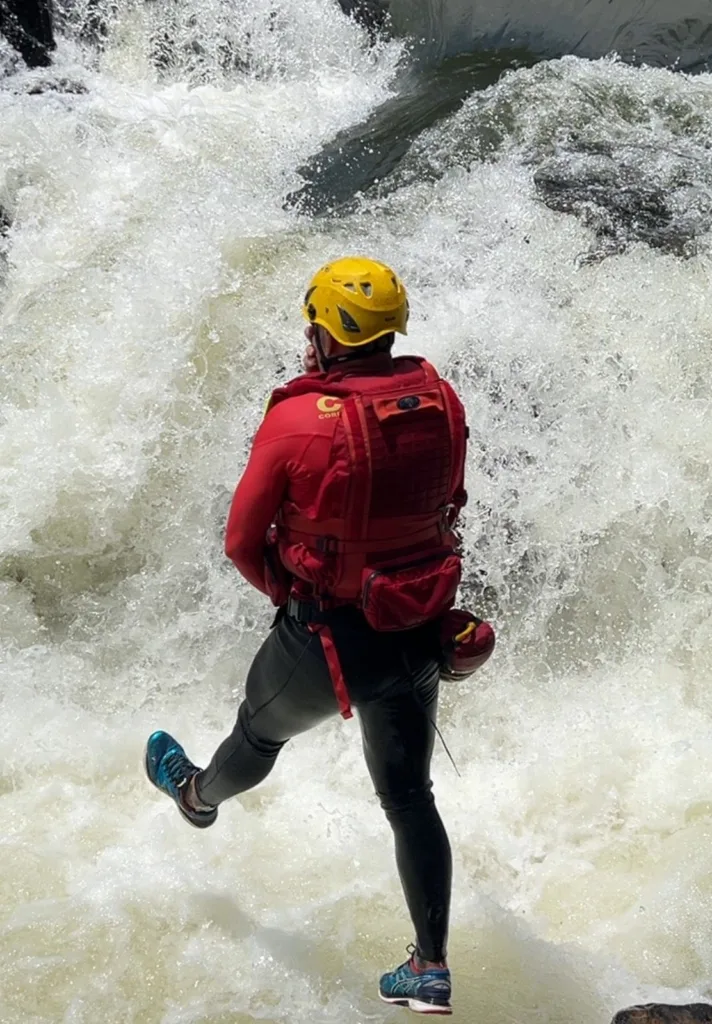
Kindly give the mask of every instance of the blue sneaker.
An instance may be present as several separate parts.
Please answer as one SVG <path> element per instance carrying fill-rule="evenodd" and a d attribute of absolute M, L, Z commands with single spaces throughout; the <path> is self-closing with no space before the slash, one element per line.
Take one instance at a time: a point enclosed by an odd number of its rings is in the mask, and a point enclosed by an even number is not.
<path fill-rule="evenodd" d="M 148 739 L 145 756 L 145 767 L 148 778 L 155 787 L 173 799 L 184 819 L 197 828 L 207 828 L 215 822 L 218 812 L 217 807 L 203 811 L 197 811 L 187 806 L 184 800 L 183 791 L 193 776 L 201 770 L 188 759 L 182 746 L 169 734 L 163 731 L 156 731 Z"/>
<path fill-rule="evenodd" d="M 419 967 L 414 951 L 411 958 L 391 972 L 384 974 L 380 979 L 379 996 L 385 1002 L 406 1007 L 417 1013 L 448 1015 L 452 1014 L 451 997 L 451 976 L 448 968 Z"/>

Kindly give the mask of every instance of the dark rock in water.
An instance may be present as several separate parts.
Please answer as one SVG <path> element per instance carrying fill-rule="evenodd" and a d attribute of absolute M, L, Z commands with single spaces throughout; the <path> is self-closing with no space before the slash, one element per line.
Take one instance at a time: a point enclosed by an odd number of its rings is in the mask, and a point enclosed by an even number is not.
<path fill-rule="evenodd" d="M 34 81 L 26 91 L 28 95 L 40 95 L 49 92 L 55 92 L 65 94 L 81 95 L 88 92 L 87 87 L 81 82 L 74 81 L 66 78 L 58 78 L 38 81 Z"/>
<path fill-rule="evenodd" d="M 348 209 L 358 195 L 376 184 L 385 182 L 397 167 L 418 135 L 457 110 L 474 89 L 483 89 L 497 81 L 504 71 L 532 65 L 537 61 L 536 56 L 519 51 L 505 51 L 465 55 L 445 61 L 437 68 L 419 67 L 400 81 L 396 95 L 377 108 L 365 122 L 341 132 L 298 171 L 305 181 L 301 188 L 287 196 L 285 205 L 313 215 L 327 214 Z"/>
<path fill-rule="evenodd" d="M 336 0 L 344 13 L 351 17 L 359 24 L 367 30 L 372 42 L 384 31 L 388 23 L 388 11 L 386 3 L 381 0 Z"/>
<path fill-rule="evenodd" d="M 679 160 L 672 171 L 657 163 L 654 154 L 629 147 L 613 151 L 593 153 L 582 150 L 560 154 L 543 162 L 534 173 L 534 184 L 538 195 L 550 209 L 575 215 L 596 233 L 597 246 L 581 260 L 588 263 L 623 250 L 636 241 L 679 256 L 692 256 L 697 250 L 695 239 L 712 227 L 712 168 L 701 167 L 697 160 Z"/>
<path fill-rule="evenodd" d="M 252 30 L 231 16 L 231 6 L 225 5 L 220 19 L 208 26 L 201 20 L 200 13 L 193 13 L 183 20 L 180 7 L 169 13 L 160 6 L 160 0 L 145 0 L 152 6 L 157 6 L 162 13 L 160 27 L 152 37 L 150 60 L 159 72 L 169 74 L 177 70 L 194 83 L 213 80 L 218 67 L 225 75 L 242 74 L 260 75 L 254 59 Z M 273 9 L 264 12 L 264 22 L 269 33 L 279 30 L 277 11 Z"/>
<path fill-rule="evenodd" d="M 7 270 L 7 259 L 10 243 L 8 235 L 9 229 L 11 225 L 11 219 L 10 215 L 4 207 L 0 206 L 0 285 L 3 285 Z"/>
<path fill-rule="evenodd" d="M 488 0 L 487 4 L 468 0 L 336 0 L 342 10 L 369 26 L 386 25 L 390 34 L 408 39 L 409 74 L 396 85 L 397 93 L 361 124 L 344 131 L 298 170 L 305 184 L 286 198 L 286 205 L 313 215 L 339 213 L 376 184 L 381 193 L 420 133 L 457 108 L 469 93 L 492 83 L 507 69 L 569 54 L 595 59 L 615 52 L 622 60 L 689 71 L 702 70 L 712 63 L 712 22 L 709 0 L 573 0 Z M 604 255 L 626 245 L 633 221 L 639 239 L 670 251 L 687 254 L 689 240 L 701 233 L 698 223 L 690 223 L 676 201 L 671 205 L 665 188 L 650 184 L 641 193 L 634 181 L 616 206 L 611 188 L 607 199 L 594 203 L 591 211 Z M 486 147 L 488 135 L 494 145 L 503 130 L 496 117 L 480 127 L 481 146 L 464 137 L 461 145 L 466 151 Z M 568 184 L 546 183 L 544 170 L 540 177 L 542 197 L 569 189 Z M 473 76 L 464 64 L 461 72 L 451 63 L 468 54 L 471 68 L 481 58 L 482 70 Z M 588 199 L 569 197 L 579 210 Z M 450 80 L 438 79 L 440 69 L 447 71 Z M 497 55 L 514 55 L 514 60 L 497 60 Z M 500 111 L 506 123 L 506 102 Z"/>
<path fill-rule="evenodd" d="M 100 0 L 85 0 L 82 10 L 82 16 L 78 36 L 84 42 L 103 48 L 110 30 L 110 19 L 117 14 L 118 6 L 117 0 L 108 5 Z"/>
<path fill-rule="evenodd" d="M 699 1024 L 699 1022 L 712 1022 L 712 1004 L 698 1003 L 678 1006 L 674 1005 L 655 1003 L 635 1006 L 622 1010 L 615 1015 L 611 1024 Z"/>
<path fill-rule="evenodd" d="M 13 48 L 19 52 L 29 67 L 48 67 L 51 63 L 51 52 L 55 47 L 51 2 L 47 0 L 0 0 L 0 34 L 4 35 Z"/>

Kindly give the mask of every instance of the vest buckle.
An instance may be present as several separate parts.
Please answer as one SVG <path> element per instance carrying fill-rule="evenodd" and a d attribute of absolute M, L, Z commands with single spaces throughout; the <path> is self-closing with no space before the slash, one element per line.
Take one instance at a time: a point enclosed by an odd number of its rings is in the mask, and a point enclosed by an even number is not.
<path fill-rule="evenodd" d="M 317 537 L 315 544 L 317 550 L 326 555 L 334 555 L 338 554 L 339 538 L 332 535 L 325 535 Z"/>

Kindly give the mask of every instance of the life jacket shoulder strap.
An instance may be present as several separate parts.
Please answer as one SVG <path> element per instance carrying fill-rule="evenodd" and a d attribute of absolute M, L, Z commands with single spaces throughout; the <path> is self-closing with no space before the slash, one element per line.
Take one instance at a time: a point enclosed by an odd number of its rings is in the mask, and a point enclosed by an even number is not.
<path fill-rule="evenodd" d="M 370 439 L 366 422 L 363 396 L 355 395 L 343 403 L 341 423 L 345 439 L 349 449 L 350 469 L 343 531 L 355 540 L 362 540 L 367 537 L 369 523 L 368 518 L 371 505 L 372 487 L 372 463 Z"/>
<path fill-rule="evenodd" d="M 393 365 L 396 372 L 392 375 L 373 377 L 367 386 L 364 386 L 364 378 L 348 378 L 337 372 L 304 374 L 273 390 L 267 403 L 265 412 L 286 399 L 307 394 L 327 395 L 344 399 L 357 394 L 368 394 L 383 390 L 412 389 L 418 382 L 414 379 L 418 371 L 422 372 L 424 382 L 431 383 L 441 379 L 433 366 L 421 357 L 404 356 L 393 359 Z M 414 366 L 410 372 L 402 374 L 396 371 L 405 368 L 405 363 Z"/>
<path fill-rule="evenodd" d="M 450 494 L 454 496 L 463 470 L 466 453 L 467 431 L 463 409 L 452 388 L 446 381 L 440 380 L 440 391 L 443 398 L 448 418 L 448 422 L 451 444 L 451 455 Z"/>

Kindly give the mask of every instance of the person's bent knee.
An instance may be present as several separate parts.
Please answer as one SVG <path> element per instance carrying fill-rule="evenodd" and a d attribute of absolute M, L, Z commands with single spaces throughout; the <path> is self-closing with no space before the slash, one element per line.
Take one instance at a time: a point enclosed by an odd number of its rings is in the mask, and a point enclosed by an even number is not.
<path fill-rule="evenodd" d="M 236 724 L 230 737 L 221 745 L 207 769 L 196 776 L 194 785 L 197 798 L 202 802 L 214 806 L 259 784 L 270 772 L 280 751 L 287 741 L 270 741 L 259 737 L 250 729 L 249 714 L 244 703 L 239 710 Z"/>
<path fill-rule="evenodd" d="M 377 793 L 381 806 L 389 819 L 414 811 L 430 808 L 434 803 L 434 797 L 432 791 L 432 782 L 425 786 L 400 792 L 386 793 Z"/>

